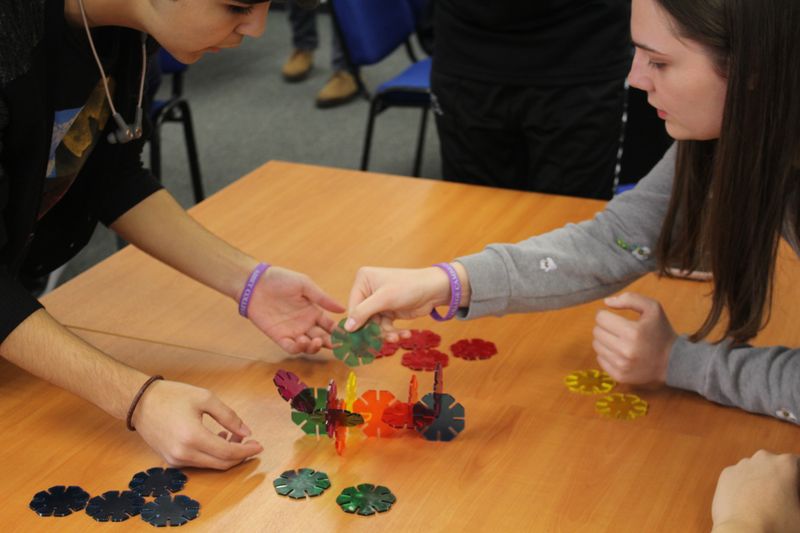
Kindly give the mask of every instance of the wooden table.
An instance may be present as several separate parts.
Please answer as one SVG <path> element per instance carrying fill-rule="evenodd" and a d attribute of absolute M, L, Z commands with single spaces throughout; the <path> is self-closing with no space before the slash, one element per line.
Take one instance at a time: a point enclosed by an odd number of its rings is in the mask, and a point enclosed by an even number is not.
<path fill-rule="evenodd" d="M 342 389 L 349 369 L 329 355 L 291 359 L 236 313 L 235 304 L 128 247 L 44 298 L 50 313 L 114 357 L 149 372 L 211 388 L 240 414 L 266 449 L 258 458 L 227 472 L 188 470 L 189 482 L 183 492 L 201 502 L 201 516 L 184 528 L 201 531 L 477 531 L 704 531 L 710 528 L 710 505 L 719 470 L 762 448 L 800 453 L 799 428 L 769 418 L 715 405 L 696 395 L 676 390 L 633 390 L 649 402 L 649 415 L 633 421 L 606 420 L 594 412 L 595 397 L 571 393 L 562 382 L 570 371 L 597 367 L 590 340 L 597 303 L 555 312 L 439 324 L 423 318 L 410 325 L 438 331 L 445 347 L 463 337 L 482 337 L 496 342 L 501 353 L 491 360 L 471 362 L 453 358 L 445 372 L 445 388 L 466 407 L 466 430 L 451 443 L 428 442 L 411 433 L 392 439 L 363 439 L 352 434 L 344 457 L 337 456 L 331 441 L 306 436 L 290 421 L 289 407 L 277 394 L 270 378 L 282 367 L 297 373 L 310 385 L 321 387 L 333 376 Z M 590 216 L 603 206 L 598 202 L 284 163 L 271 162 L 191 210 L 192 214 L 216 233 L 262 259 L 307 273 L 344 303 L 357 268 L 362 265 L 421 266 L 476 251 L 492 241 L 514 241 Z M 3 431 L 0 522 L 23 531 L 150 529 L 138 519 L 115 525 L 96 523 L 82 512 L 60 519 L 38 517 L 26 507 L 34 492 L 59 484 L 78 484 L 91 494 L 124 489 L 134 473 L 162 463 L 139 437 L 82 400 L 38 380 L 3 361 L 0 365 L 0 414 L 5 422 Z M 637 282 L 631 289 L 661 299 L 676 329 L 687 332 L 701 323 L 709 285 L 648 277 Z M 789 279 L 800 274 L 794 257 L 781 260 L 773 321 L 757 342 L 800 345 L 793 304 L 800 295 Z M 361 482 L 387 485 L 399 498 L 393 509 L 381 516 L 363 517 L 344 514 L 334 502 L 341 489 Z M 324 495 L 308 501 L 296 501 L 276 495 L 271 483 L 282 471 L 306 466 L 327 472 L 334 485 Z M 411 373 L 397 355 L 357 369 L 360 391 L 376 387 L 404 396 Z M 418 374 L 422 393 L 431 388 L 431 373 Z"/>

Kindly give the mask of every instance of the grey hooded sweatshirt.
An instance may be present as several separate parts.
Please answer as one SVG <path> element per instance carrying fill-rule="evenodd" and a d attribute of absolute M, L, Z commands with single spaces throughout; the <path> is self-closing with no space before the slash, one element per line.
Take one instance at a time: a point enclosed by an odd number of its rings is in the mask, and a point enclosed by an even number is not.
<path fill-rule="evenodd" d="M 462 310 L 462 317 L 468 319 L 509 313 L 551 310 L 587 302 L 615 293 L 640 277 L 656 269 L 654 251 L 668 205 L 674 176 L 676 149 L 674 144 L 664 157 L 634 189 L 616 197 L 591 220 L 567 226 L 514 244 L 491 244 L 482 252 L 457 259 L 468 272 L 472 295 L 469 309 Z M 756 348 L 749 345 L 733 345 L 729 340 L 715 345 L 705 342 L 693 343 L 682 335 L 674 344 L 670 356 L 666 381 L 668 385 L 696 392 L 715 402 L 777 417 L 796 424 L 800 415 L 800 350 L 783 347 Z M 786 237 L 796 253 L 800 254 L 797 239 L 787 233 Z"/>

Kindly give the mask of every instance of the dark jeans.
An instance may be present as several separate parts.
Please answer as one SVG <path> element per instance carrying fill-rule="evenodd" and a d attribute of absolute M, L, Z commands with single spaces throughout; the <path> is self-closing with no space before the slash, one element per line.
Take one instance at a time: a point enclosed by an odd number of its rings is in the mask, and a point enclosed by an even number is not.
<path fill-rule="evenodd" d="M 289 2 L 289 19 L 292 31 L 292 35 L 293 45 L 295 49 L 304 50 L 315 50 L 319 44 L 319 38 L 316 23 L 316 10 L 306 10 L 299 7 L 293 2 Z M 334 71 L 347 70 L 346 62 L 340 41 L 339 40 L 336 31 L 332 31 L 332 43 L 331 66 Z"/>
<path fill-rule="evenodd" d="M 442 172 L 445 180 L 507 188 L 601 199 L 611 199 L 620 137 L 624 99 L 624 80 L 573 86 L 549 87 L 492 84 L 448 76 L 434 71 L 431 80 L 436 122 L 441 144 Z"/>

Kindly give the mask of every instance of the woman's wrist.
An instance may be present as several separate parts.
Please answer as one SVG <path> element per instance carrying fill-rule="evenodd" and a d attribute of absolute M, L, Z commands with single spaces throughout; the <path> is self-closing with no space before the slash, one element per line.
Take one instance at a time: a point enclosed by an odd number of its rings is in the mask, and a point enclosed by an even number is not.
<path fill-rule="evenodd" d="M 456 273 L 460 282 L 461 288 L 461 296 L 459 304 L 459 308 L 464 308 L 469 306 L 471 297 L 471 291 L 468 274 L 464 266 L 460 262 L 454 261 L 449 264 L 452 266 Z"/>
<path fill-rule="evenodd" d="M 438 266 L 432 266 L 427 269 L 430 273 L 435 284 L 433 302 L 435 307 L 448 306 L 452 298 L 452 284 L 448 270 Z M 470 296 L 469 278 L 465 268 L 459 262 L 452 262 L 448 264 L 456 274 L 461 293 L 458 308 L 469 306 Z"/>

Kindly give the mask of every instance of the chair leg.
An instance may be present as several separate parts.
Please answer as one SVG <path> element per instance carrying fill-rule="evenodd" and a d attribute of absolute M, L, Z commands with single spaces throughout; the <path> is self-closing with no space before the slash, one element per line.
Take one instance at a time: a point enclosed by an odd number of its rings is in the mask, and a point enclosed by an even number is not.
<path fill-rule="evenodd" d="M 200 170 L 199 160 L 195 138 L 191 113 L 187 102 L 183 99 L 178 106 L 181 112 L 181 121 L 183 125 L 190 171 L 195 203 L 199 203 L 205 199 L 204 190 Z"/>
<path fill-rule="evenodd" d="M 150 141 L 150 168 L 151 172 L 156 179 L 161 183 L 161 145 L 160 138 L 161 120 L 159 119 L 154 120 Z"/>
<path fill-rule="evenodd" d="M 412 175 L 415 177 L 419 177 L 421 172 L 421 167 L 425 141 L 426 133 L 426 129 L 429 111 L 429 105 L 423 108 L 420 127 Z"/>
<path fill-rule="evenodd" d="M 377 97 L 372 100 L 370 105 L 366 135 L 362 155 L 361 167 L 362 172 L 367 170 L 369 163 L 370 153 L 375 120 L 377 113 L 378 115 L 379 98 Z"/>

